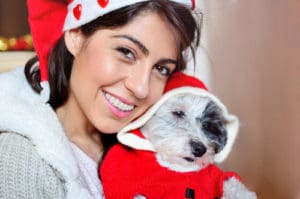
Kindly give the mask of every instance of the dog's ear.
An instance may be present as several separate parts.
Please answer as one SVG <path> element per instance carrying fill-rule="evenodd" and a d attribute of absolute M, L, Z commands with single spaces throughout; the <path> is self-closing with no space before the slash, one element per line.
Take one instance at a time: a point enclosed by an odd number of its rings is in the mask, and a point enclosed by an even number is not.
<path fill-rule="evenodd" d="M 227 141 L 224 147 L 220 152 L 215 155 L 215 161 L 219 163 L 224 161 L 227 157 L 229 154 L 231 150 L 238 133 L 239 126 L 239 122 L 237 117 L 234 115 L 228 114 L 226 110 L 224 113 L 224 117 L 226 121 L 225 123 L 227 134 Z"/>
<path fill-rule="evenodd" d="M 214 147 L 215 153 L 217 153 L 221 151 L 225 146 L 227 142 L 227 132 L 226 127 L 227 121 L 224 117 L 222 109 L 214 102 L 211 99 L 207 104 L 204 110 L 200 119 L 200 122 L 202 126 L 202 129 L 205 135 L 209 138 L 214 141 L 215 145 Z"/>
<path fill-rule="evenodd" d="M 206 97 L 215 103 L 221 113 L 227 134 L 227 138 L 226 143 L 222 149 L 215 155 L 214 161 L 218 163 L 222 162 L 226 159 L 229 154 L 231 150 L 238 133 L 239 127 L 239 123 L 238 118 L 234 115 L 229 113 L 225 105 L 221 102 L 219 98 L 208 92 L 198 91 L 198 96 Z"/>

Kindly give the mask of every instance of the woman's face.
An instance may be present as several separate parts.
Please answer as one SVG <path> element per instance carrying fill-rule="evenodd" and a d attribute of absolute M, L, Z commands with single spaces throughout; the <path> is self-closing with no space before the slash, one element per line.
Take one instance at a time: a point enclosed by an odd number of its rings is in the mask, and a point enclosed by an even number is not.
<path fill-rule="evenodd" d="M 70 81 L 70 97 L 66 105 L 72 108 L 72 117 L 76 116 L 81 118 L 87 122 L 85 125 L 94 127 L 100 131 L 106 133 L 113 133 L 118 131 L 131 121 L 139 116 L 161 97 L 164 88 L 169 75 L 175 69 L 178 52 L 178 48 L 177 43 L 173 29 L 159 15 L 150 12 L 137 16 L 128 24 L 122 27 L 113 29 L 104 29 L 96 31 L 91 37 L 85 38 L 79 30 L 68 31 L 65 36 L 67 47 L 74 56 L 74 61 Z"/>

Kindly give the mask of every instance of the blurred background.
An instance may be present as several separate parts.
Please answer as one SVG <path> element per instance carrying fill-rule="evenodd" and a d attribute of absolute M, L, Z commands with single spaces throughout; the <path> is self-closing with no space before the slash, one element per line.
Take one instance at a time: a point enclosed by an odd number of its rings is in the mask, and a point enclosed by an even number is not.
<path fill-rule="evenodd" d="M 300 199 L 300 103 L 300 0 L 253 0 L 249 1 L 243 0 L 197 0 L 200 10 L 204 13 L 203 47 L 206 51 L 210 62 L 210 78 L 211 90 L 222 99 L 232 112 L 239 116 L 241 125 L 239 137 L 229 158 L 222 166 L 226 170 L 235 170 L 240 173 L 246 185 L 258 193 L 259 198 L 268 199 Z M 200 59 L 198 67 L 202 68 Z"/>
<path fill-rule="evenodd" d="M 196 75 L 200 77 L 208 84 L 211 91 L 227 104 L 229 110 L 240 118 L 241 127 L 239 136 L 229 157 L 221 166 L 225 170 L 233 170 L 238 172 L 247 186 L 258 193 L 258 198 L 269 199 L 300 199 L 300 98 L 300 0 L 196 0 L 197 10 L 203 13 L 202 47 L 198 50 Z M 0 37 L 19 37 L 29 33 L 25 0 L 0 0 Z M 26 54 L 20 57 L 18 63 L 12 62 L 20 52 L 14 51 L 12 52 L 0 52 L 0 71 L 18 64 L 23 64 L 30 54 Z"/>
<path fill-rule="evenodd" d="M 8 0 L 10 1 L 4 0 L 0 0 L 0 36 L 7 37 L 16 37 L 27 34 L 29 33 L 29 29 L 27 20 L 26 1 L 27 0 Z"/>

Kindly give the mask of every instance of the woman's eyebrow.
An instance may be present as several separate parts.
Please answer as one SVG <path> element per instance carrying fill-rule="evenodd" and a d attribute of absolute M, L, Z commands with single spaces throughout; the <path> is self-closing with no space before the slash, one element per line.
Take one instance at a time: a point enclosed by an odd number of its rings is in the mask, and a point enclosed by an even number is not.
<path fill-rule="evenodd" d="M 123 38 L 129 40 L 135 44 L 143 53 L 144 55 L 148 56 L 149 54 L 149 50 L 139 41 L 131 36 L 127 35 L 115 35 L 111 37 L 116 38 Z"/>
<path fill-rule="evenodd" d="M 159 64 L 172 64 L 177 65 L 178 63 L 178 61 L 173 59 L 165 58 L 163 58 L 159 60 L 158 63 Z"/>

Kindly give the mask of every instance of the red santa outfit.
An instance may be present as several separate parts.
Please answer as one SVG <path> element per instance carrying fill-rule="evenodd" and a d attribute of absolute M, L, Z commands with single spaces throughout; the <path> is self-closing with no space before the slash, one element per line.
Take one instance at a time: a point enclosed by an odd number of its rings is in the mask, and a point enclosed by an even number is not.
<path fill-rule="evenodd" d="M 101 178 L 106 199 L 131 199 L 137 195 L 142 195 L 149 199 L 164 198 L 180 199 L 187 198 L 212 199 L 218 197 L 222 197 L 224 180 L 233 177 L 240 179 L 238 175 L 232 172 L 224 172 L 216 166 L 212 164 L 205 168 L 199 171 L 181 172 L 171 170 L 162 166 L 157 162 L 153 145 L 143 136 L 141 130 L 133 130 L 142 126 L 168 98 L 178 94 L 187 93 L 209 98 L 215 102 L 222 110 L 227 122 L 228 141 L 222 151 L 216 154 L 215 161 L 220 162 L 224 160 L 230 151 L 238 130 L 238 121 L 236 117 L 228 113 L 226 107 L 214 96 L 207 92 L 205 85 L 196 78 L 178 73 L 171 78 L 166 87 L 164 96 L 154 105 L 140 118 L 127 126 L 118 134 L 118 139 L 123 144 L 118 144 L 112 147 L 102 162 L 99 170 L 99 174 Z"/>

